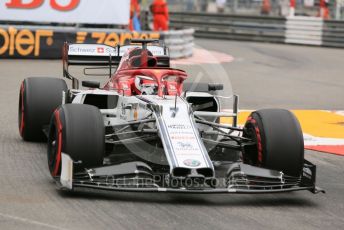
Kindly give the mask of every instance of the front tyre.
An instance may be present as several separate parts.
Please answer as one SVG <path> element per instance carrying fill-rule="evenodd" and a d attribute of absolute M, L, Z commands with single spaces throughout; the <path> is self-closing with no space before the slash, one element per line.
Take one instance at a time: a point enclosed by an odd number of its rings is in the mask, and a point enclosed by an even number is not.
<path fill-rule="evenodd" d="M 58 108 L 54 113 L 51 119 L 48 140 L 48 164 L 50 172 L 53 177 L 60 176 L 61 172 L 61 154 L 62 152 L 69 155 L 76 164 L 74 166 L 74 172 L 80 171 L 86 168 L 101 166 L 103 164 L 103 160 L 105 149 L 105 135 L 103 119 L 99 109 L 94 106 L 81 104 L 65 104 Z"/>
<path fill-rule="evenodd" d="M 291 176 L 299 177 L 302 171 L 304 159 L 304 143 L 302 131 L 299 123 L 294 114 L 287 110 L 279 109 L 264 109 L 251 113 L 245 125 L 243 136 L 255 140 L 257 145 L 253 146 L 246 146 L 243 156 L 245 163 L 265 168 L 281 171 L 285 174 Z"/>

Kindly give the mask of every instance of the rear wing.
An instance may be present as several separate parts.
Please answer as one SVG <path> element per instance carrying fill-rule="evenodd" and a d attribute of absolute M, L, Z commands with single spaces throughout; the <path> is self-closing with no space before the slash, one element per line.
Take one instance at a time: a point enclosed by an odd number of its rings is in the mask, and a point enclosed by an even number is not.
<path fill-rule="evenodd" d="M 110 64 L 119 64 L 120 60 L 119 49 L 118 47 L 113 47 L 101 44 L 73 44 L 65 43 L 63 50 L 63 61 L 66 66 L 71 65 L 87 65 L 106 66 Z"/>
<path fill-rule="evenodd" d="M 82 66 L 98 66 L 109 67 L 111 73 L 111 68 L 116 68 L 120 63 L 122 57 L 129 49 L 137 47 L 143 47 L 139 44 L 132 44 L 121 46 L 116 46 L 114 47 L 103 44 L 71 44 L 66 42 L 64 45 L 62 58 L 63 62 L 63 76 L 73 81 L 73 88 L 78 88 L 78 80 L 72 76 L 69 72 L 69 66 L 75 65 Z M 169 51 L 167 47 L 159 45 L 148 45 L 146 48 L 156 57 L 158 62 L 156 67 L 170 67 Z"/>

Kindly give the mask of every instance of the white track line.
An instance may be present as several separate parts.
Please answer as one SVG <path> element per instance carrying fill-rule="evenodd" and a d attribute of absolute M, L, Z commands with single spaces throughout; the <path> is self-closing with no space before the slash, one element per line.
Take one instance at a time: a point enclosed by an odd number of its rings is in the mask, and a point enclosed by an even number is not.
<path fill-rule="evenodd" d="M 28 219 L 19 217 L 6 214 L 0 213 L 0 217 L 2 217 L 18 221 L 35 225 L 41 226 L 46 228 L 62 230 L 67 230 L 64 228 L 59 227 L 44 223 L 33 220 Z"/>

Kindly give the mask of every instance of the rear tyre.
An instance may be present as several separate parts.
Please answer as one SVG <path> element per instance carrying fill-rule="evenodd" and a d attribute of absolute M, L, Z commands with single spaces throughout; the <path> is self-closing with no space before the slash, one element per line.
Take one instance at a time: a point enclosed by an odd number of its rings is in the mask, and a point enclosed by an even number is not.
<path fill-rule="evenodd" d="M 67 92 L 68 89 L 65 81 L 61 79 L 54 78 L 38 77 L 28 78 L 23 81 L 21 85 L 19 99 L 18 117 L 18 121 L 19 131 L 22 138 L 26 141 L 46 141 L 46 137 L 42 130 L 44 125 L 48 125 L 52 114 L 57 107 L 62 104 L 62 91 Z"/>
<path fill-rule="evenodd" d="M 282 171 L 286 175 L 298 177 L 301 175 L 304 159 L 304 143 L 302 131 L 299 123 L 296 117 L 289 110 L 275 109 L 263 109 L 252 113 L 249 117 L 245 125 L 243 136 L 254 140 L 258 143 L 254 146 L 246 146 L 243 157 L 245 163 L 270 169 Z"/>
<path fill-rule="evenodd" d="M 61 152 L 68 154 L 71 157 L 73 161 L 78 163 L 74 165 L 74 172 L 80 171 L 86 168 L 101 166 L 103 164 L 103 160 L 105 148 L 105 135 L 103 119 L 99 109 L 94 106 L 81 104 L 66 104 L 57 109 L 52 116 L 50 124 L 48 140 L 48 164 L 50 172 L 53 177 L 60 176 L 61 170 Z"/>

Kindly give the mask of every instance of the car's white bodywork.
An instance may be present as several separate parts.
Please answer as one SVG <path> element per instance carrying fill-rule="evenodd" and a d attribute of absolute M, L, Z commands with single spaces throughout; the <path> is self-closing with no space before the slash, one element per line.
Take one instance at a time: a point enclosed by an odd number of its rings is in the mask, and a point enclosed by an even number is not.
<path fill-rule="evenodd" d="M 129 122 L 142 120 L 150 116 L 154 117 L 156 121 L 155 127 L 158 131 L 164 147 L 169 165 L 174 166 L 170 168 L 184 167 L 196 169 L 199 168 L 213 168 L 213 167 L 203 143 L 199 135 L 199 128 L 201 127 L 194 122 L 194 112 L 185 98 L 178 96 L 168 96 L 160 97 L 156 95 L 148 95 L 124 96 L 115 91 L 95 89 L 93 90 L 78 91 L 72 102 L 82 104 L 88 95 L 106 95 L 118 98 L 114 108 L 100 109 L 104 120 L 104 126 L 112 126 Z M 188 94 L 193 97 L 197 96 L 204 97 L 214 97 L 212 94 L 202 92 L 198 93 L 193 92 Z M 218 111 L 207 112 L 206 115 L 213 113 L 213 116 L 219 116 Z"/>

